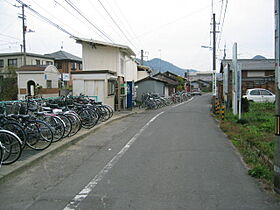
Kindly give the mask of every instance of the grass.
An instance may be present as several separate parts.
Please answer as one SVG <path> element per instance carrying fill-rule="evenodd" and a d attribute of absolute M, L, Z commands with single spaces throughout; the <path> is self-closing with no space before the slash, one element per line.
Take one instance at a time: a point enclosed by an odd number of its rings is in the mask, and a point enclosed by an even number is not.
<path fill-rule="evenodd" d="M 240 152 L 244 160 L 250 169 L 247 173 L 253 177 L 255 177 L 264 180 L 272 186 L 273 170 L 268 160 L 272 161 L 274 156 L 274 137 L 275 109 L 275 105 L 270 103 L 250 103 L 250 108 L 249 112 L 242 114 L 242 119 L 238 120 L 237 116 L 233 115 L 231 110 L 226 111 L 225 116 L 225 120 L 221 122 L 220 126 L 225 133 L 226 133 L 233 144 Z"/>

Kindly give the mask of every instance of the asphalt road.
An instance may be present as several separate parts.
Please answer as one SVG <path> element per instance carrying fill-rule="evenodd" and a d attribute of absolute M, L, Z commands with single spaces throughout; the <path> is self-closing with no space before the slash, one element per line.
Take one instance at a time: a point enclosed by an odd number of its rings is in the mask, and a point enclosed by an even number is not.
<path fill-rule="evenodd" d="M 238 209 L 255 210 L 280 209 L 280 203 L 270 194 L 262 191 L 257 181 L 249 176 L 237 153 L 209 114 L 210 104 L 210 95 L 196 97 L 190 101 L 175 107 L 169 107 L 155 111 L 150 111 L 132 116 L 105 126 L 60 153 L 44 159 L 25 172 L 0 184 L 0 209 L 59 209 L 118 209 L 122 210 L 129 209 L 196 209 L 200 210 L 213 209 Z"/>

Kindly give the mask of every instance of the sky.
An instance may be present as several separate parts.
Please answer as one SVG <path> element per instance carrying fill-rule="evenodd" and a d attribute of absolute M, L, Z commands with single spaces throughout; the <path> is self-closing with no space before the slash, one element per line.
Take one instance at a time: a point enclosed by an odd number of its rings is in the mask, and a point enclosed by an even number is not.
<path fill-rule="evenodd" d="M 212 71 L 212 48 L 202 48 L 201 46 L 212 46 L 212 14 L 216 13 L 217 27 L 217 67 L 224 54 L 224 48 L 228 59 L 232 58 L 232 47 L 235 41 L 238 45 L 238 58 L 251 58 L 258 54 L 270 58 L 274 58 L 274 0 L 174 0 L 170 1 L 154 0 L 57 0 L 22 0 L 25 4 L 69 33 L 75 36 L 126 45 L 133 49 L 139 59 L 142 48 L 145 53 L 145 60 L 160 58 L 184 69 L 195 69 L 199 71 Z M 81 45 L 76 43 L 67 33 L 63 32 L 45 21 L 29 9 L 25 7 L 27 30 L 35 31 L 26 33 L 26 51 L 32 53 L 46 54 L 61 50 L 62 45 L 64 50 L 82 58 L 82 50 Z M 0 53 L 21 51 L 22 37 L 22 20 L 18 17 L 22 10 L 14 5 L 21 6 L 16 0 L 0 0 Z M 73 7 L 77 9 L 78 13 Z"/>

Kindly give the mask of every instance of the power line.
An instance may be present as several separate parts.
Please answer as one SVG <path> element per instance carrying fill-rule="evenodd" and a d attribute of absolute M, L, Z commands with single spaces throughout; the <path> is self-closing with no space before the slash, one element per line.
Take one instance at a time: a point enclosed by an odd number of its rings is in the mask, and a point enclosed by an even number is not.
<path fill-rule="evenodd" d="M 218 49 L 219 49 L 222 36 L 224 25 L 224 23 L 225 19 L 228 6 L 228 0 L 226 0 L 225 10 L 222 23 L 221 26 L 219 39 L 218 44 Z"/>
<path fill-rule="evenodd" d="M 69 5 L 79 14 L 91 25 L 100 32 L 104 36 L 113 43 L 115 42 L 110 38 L 110 36 L 108 35 L 98 27 L 91 22 L 78 8 L 78 7 L 73 4 L 70 0 L 65 0 L 65 2 Z"/>
<path fill-rule="evenodd" d="M 37 6 L 47 13 L 57 21 L 71 29 L 71 30 L 77 32 L 75 33 L 80 33 L 75 29 L 74 29 L 70 26 L 64 23 L 57 18 L 51 14 L 45 9 L 38 4 L 35 0 L 32 0 Z"/>
<path fill-rule="evenodd" d="M 52 21 L 45 17 L 35 10 L 30 7 L 31 6 L 26 5 L 23 1 L 19 0 L 15 0 L 22 5 L 25 5 L 26 9 L 27 8 L 38 16 L 45 21 L 58 29 L 67 34 L 72 38 L 77 37 L 75 36 L 60 26 Z"/>
<path fill-rule="evenodd" d="M 0 36 L 2 36 L 14 39 L 18 40 L 22 40 L 17 38 L 16 38 L 12 36 L 7 35 L 0 33 Z"/>
<path fill-rule="evenodd" d="M 88 1 L 92 7 L 99 15 L 100 16 L 105 20 L 107 24 L 111 26 L 111 22 L 102 14 L 103 13 L 99 11 L 93 3 L 92 0 L 88 0 Z M 120 33 L 115 27 L 111 27 L 114 31 L 122 40 L 126 41 L 122 35 Z"/>
<path fill-rule="evenodd" d="M 114 19 L 109 12 L 105 7 L 101 1 L 99 0 L 98 1 L 108 15 L 113 22 L 124 36 L 131 45 L 135 47 L 135 49 L 138 49 L 130 40 L 125 33 Z"/>
<path fill-rule="evenodd" d="M 128 26 L 129 30 L 126 30 L 127 32 L 130 36 L 131 37 L 135 37 L 137 36 L 133 29 L 131 25 L 122 11 L 120 7 L 117 2 L 118 1 L 113 1 L 115 5 L 119 11 L 121 15 L 121 16 Z M 137 40 L 141 47 L 143 45 L 141 41 L 142 40 L 137 39 Z M 107 0 L 107 3 L 111 8 L 114 13 L 114 9 L 113 8 Z"/>

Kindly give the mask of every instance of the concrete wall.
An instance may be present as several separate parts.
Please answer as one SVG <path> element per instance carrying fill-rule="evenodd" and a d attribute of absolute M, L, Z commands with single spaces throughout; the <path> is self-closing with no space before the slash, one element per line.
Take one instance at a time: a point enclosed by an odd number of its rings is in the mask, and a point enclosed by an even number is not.
<path fill-rule="evenodd" d="M 161 82 L 153 80 L 147 80 L 143 81 L 136 83 L 136 86 L 138 86 L 137 91 L 137 95 L 136 99 L 137 101 L 141 101 L 141 97 L 143 93 L 151 92 L 152 93 L 157 93 L 162 96 L 166 95 L 165 94 L 165 86 L 163 82 Z"/>
<path fill-rule="evenodd" d="M 131 59 L 128 57 L 126 57 L 126 71 L 125 80 L 128 81 L 137 81 L 138 79 L 137 70 L 137 66 L 136 62 Z"/>
<path fill-rule="evenodd" d="M 107 47 L 103 46 L 91 46 L 90 44 L 83 42 L 82 45 L 83 69 L 84 71 L 93 70 L 108 70 L 116 72 L 119 71 L 119 53 L 120 53 L 118 48 Z"/>
<path fill-rule="evenodd" d="M 148 72 L 146 71 L 138 71 L 137 74 L 137 80 L 140 80 L 149 76 Z"/>
<path fill-rule="evenodd" d="M 18 98 L 20 99 L 24 99 L 25 95 L 27 94 L 27 90 L 28 86 L 27 85 L 28 81 L 34 81 L 35 85 L 43 86 L 42 87 L 41 91 L 42 93 L 42 97 L 55 97 L 59 95 L 58 88 L 59 75 L 58 71 L 55 66 L 51 65 L 47 66 L 49 67 L 46 67 L 45 71 L 19 71 L 17 72 L 18 92 Z M 52 82 L 52 88 L 47 88 L 47 80 L 51 80 Z"/>
<path fill-rule="evenodd" d="M 92 81 L 93 83 L 93 85 L 95 81 L 103 81 L 104 83 L 104 89 L 102 93 L 100 92 L 97 93 L 102 94 L 103 94 L 103 96 L 99 95 L 98 97 L 98 101 L 102 101 L 101 102 L 111 106 L 113 109 L 114 107 L 114 99 L 115 95 L 112 95 L 108 96 L 108 79 L 113 75 L 107 74 L 74 74 L 72 75 L 73 83 L 73 95 L 76 96 L 80 95 L 80 93 L 88 95 L 87 94 L 85 90 L 89 88 L 85 86 L 87 85 L 85 81 Z M 94 95 L 95 92 L 96 94 L 96 89 L 94 89 L 92 90 Z M 99 100 L 102 98 L 103 98 L 103 100 Z M 93 88 L 94 88 L 94 84 L 93 86 Z"/>

